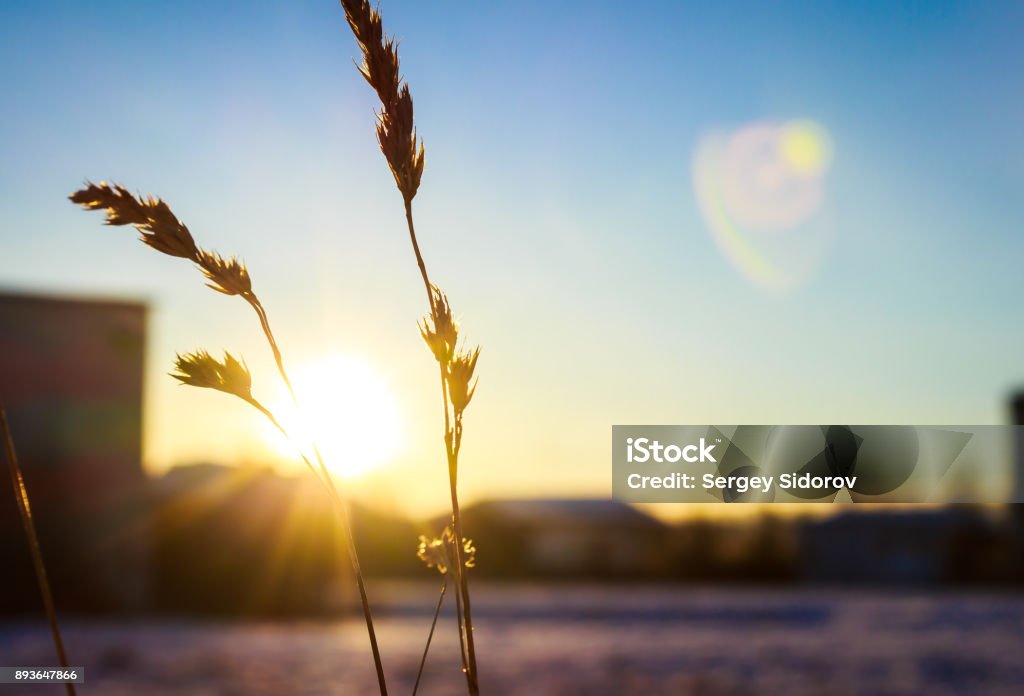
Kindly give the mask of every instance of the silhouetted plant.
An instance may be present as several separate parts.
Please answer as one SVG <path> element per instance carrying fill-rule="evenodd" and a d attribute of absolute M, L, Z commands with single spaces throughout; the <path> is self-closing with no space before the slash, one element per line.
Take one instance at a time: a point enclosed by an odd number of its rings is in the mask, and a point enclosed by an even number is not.
<path fill-rule="evenodd" d="M 12 435 L 9 426 L 5 410 L 0 406 L 0 425 L 12 486 L 32 559 L 37 582 L 47 616 L 60 668 L 66 672 L 70 670 L 56 614 L 56 610 L 36 530 L 29 497 L 17 456 Z M 65 681 L 65 686 L 68 696 L 75 696 L 76 692 L 74 685 L 71 681 Z"/>
<path fill-rule="evenodd" d="M 471 567 L 475 550 L 464 536 L 458 496 L 458 474 L 464 414 L 475 393 L 479 347 L 459 346 L 459 328 L 445 293 L 430 280 L 415 231 L 412 202 L 418 190 L 424 167 L 424 145 L 415 132 L 411 92 L 401 77 L 395 40 L 384 35 L 380 13 L 365 0 L 340 0 L 363 57 L 359 70 L 382 102 L 376 125 L 378 142 L 403 199 L 409 237 L 428 300 L 428 312 L 418 325 L 422 337 L 438 364 L 444 415 L 444 437 L 452 512 L 450 528 L 434 543 L 423 541 L 420 555 L 446 575 L 424 653 L 424 662 L 450 575 L 457 587 L 456 604 L 461 659 L 470 695 L 480 694 L 470 596 L 466 568 Z M 226 258 L 197 246 L 187 227 L 174 214 L 161 198 L 134 196 L 121 185 L 91 184 L 71 195 L 71 201 L 91 210 L 105 210 L 107 225 L 132 225 L 140 232 L 142 242 L 167 255 L 187 259 L 201 270 L 213 290 L 244 299 L 257 315 L 281 377 L 296 405 L 298 401 L 263 305 L 252 289 L 252 282 L 244 263 L 235 257 Z M 188 385 L 219 390 L 241 399 L 261 412 L 281 432 L 292 439 L 275 415 L 251 394 L 251 376 L 244 362 L 227 353 L 220 361 L 204 350 L 177 356 L 175 378 Z M 386 684 L 367 595 L 352 534 L 347 500 L 339 493 L 315 443 L 311 444 L 313 459 L 308 456 L 300 443 L 296 443 L 302 460 L 327 491 L 339 511 L 358 586 L 381 693 L 386 695 Z M 443 564 L 431 556 L 442 551 L 451 557 Z"/>
<path fill-rule="evenodd" d="M 69 200 L 90 210 L 105 210 L 107 225 L 132 225 L 139 231 L 143 242 L 164 254 L 189 260 L 203 273 L 212 289 L 227 295 L 242 297 L 256 313 L 275 360 L 279 374 L 297 407 L 298 401 L 264 307 L 252 289 L 252 282 L 244 263 L 235 257 L 225 258 L 218 254 L 198 247 L 187 227 L 177 219 L 167 204 L 159 198 L 135 196 L 120 185 L 90 184 L 71 195 Z M 385 677 L 361 566 L 352 533 L 348 500 L 340 494 L 315 441 L 308 443 L 313 453 L 313 460 L 304 450 L 305 444 L 294 438 L 271 411 L 251 394 L 251 373 L 244 362 L 227 353 L 220 361 L 205 350 L 177 355 L 173 377 L 186 385 L 217 390 L 237 397 L 257 409 L 284 435 L 295 444 L 297 452 L 312 475 L 318 479 L 336 507 L 356 580 L 381 694 L 387 694 Z"/>
<path fill-rule="evenodd" d="M 417 556 L 430 568 L 436 569 L 443 577 L 443 582 L 418 670 L 413 689 L 412 696 L 416 696 L 437 622 L 446 594 L 450 575 L 452 575 L 458 554 L 455 549 L 456 543 L 450 527 L 445 527 L 440 536 L 430 539 L 421 535 Z M 462 562 L 465 568 L 472 568 L 475 564 L 475 547 L 470 540 L 463 538 L 461 546 Z M 465 652 L 461 651 L 463 670 L 467 669 Z M 460 614 L 458 618 L 461 632 L 462 619 Z"/>
<path fill-rule="evenodd" d="M 424 169 L 425 148 L 415 129 L 412 97 L 408 85 L 401 77 L 396 40 L 384 34 L 380 12 L 366 0 L 340 0 L 364 59 L 358 69 L 380 99 L 381 109 L 377 116 L 376 130 L 378 142 L 403 199 L 409 237 L 427 296 L 429 312 L 420 327 L 423 338 L 438 362 L 445 420 L 444 438 L 449 478 L 452 515 L 452 532 L 457 539 L 464 538 L 457 489 L 459 458 L 463 434 L 463 415 L 475 391 L 475 370 L 480 350 L 476 348 L 458 348 L 459 332 L 446 296 L 430 279 L 419 245 L 414 224 L 412 202 L 418 190 Z M 479 688 L 470 596 L 461 545 L 454 543 L 456 594 L 464 669 L 470 694 L 479 694 Z"/>

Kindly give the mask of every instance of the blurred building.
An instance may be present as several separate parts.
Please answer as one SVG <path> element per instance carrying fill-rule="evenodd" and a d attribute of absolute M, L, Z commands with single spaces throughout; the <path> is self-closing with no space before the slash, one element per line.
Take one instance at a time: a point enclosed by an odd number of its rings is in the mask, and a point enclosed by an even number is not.
<path fill-rule="evenodd" d="M 811 582 L 921 585 L 932 585 L 965 582 L 989 582 L 1007 579 L 1013 570 L 1010 537 L 1000 512 L 971 506 L 948 506 L 942 508 L 915 510 L 871 510 L 843 512 L 823 519 L 806 521 L 800 528 L 801 565 L 804 579 Z"/>
<path fill-rule="evenodd" d="M 1010 408 L 1011 422 L 1016 426 L 1014 435 L 1015 453 L 1015 487 L 1013 501 L 1024 502 L 1024 390 L 1013 395 L 1010 400 Z"/>
<path fill-rule="evenodd" d="M 640 578 L 662 574 L 668 562 L 667 545 L 672 531 L 660 521 L 623 502 L 604 499 L 508 499 L 482 502 L 467 508 L 464 513 L 466 527 L 479 547 L 478 573 L 502 577 L 553 576 L 601 578 L 630 577 Z"/>
<path fill-rule="evenodd" d="M 344 607 L 346 600 L 343 573 L 346 567 L 343 540 L 331 502 L 311 477 L 284 477 L 267 468 L 199 464 L 175 467 L 152 481 L 153 571 L 152 608 L 163 613 L 242 616 L 314 615 Z"/>
<path fill-rule="evenodd" d="M 65 611 L 133 609 L 146 600 L 146 538 L 143 489 L 145 480 L 141 463 L 143 371 L 147 308 L 143 303 L 0 293 L 0 401 L 6 407 L 58 607 Z M 35 612 L 40 602 L 14 499 L 8 485 L 0 487 L 0 552 L 4 560 L 4 572 L 0 576 L 0 609 L 10 612 Z"/>
<path fill-rule="evenodd" d="M 1016 534 L 1016 556 L 1021 567 L 1020 575 L 1024 581 L 1024 501 L 1024 457 L 1024 391 L 1019 391 L 1010 398 L 1010 408 L 1011 422 L 1016 426 L 1014 434 L 1015 456 L 1015 486 L 1012 501 L 1009 507 Z"/>

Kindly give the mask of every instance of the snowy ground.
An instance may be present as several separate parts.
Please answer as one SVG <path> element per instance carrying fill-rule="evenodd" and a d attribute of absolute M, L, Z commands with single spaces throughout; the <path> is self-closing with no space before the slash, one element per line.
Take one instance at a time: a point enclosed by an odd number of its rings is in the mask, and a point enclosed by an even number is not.
<path fill-rule="evenodd" d="M 1024 596 L 965 594 L 920 595 L 871 592 L 567 586 L 477 586 L 474 604 L 484 694 L 564 695 L 661 694 L 788 694 L 1024 694 Z M 67 620 L 65 634 L 72 663 L 85 666 L 87 682 L 78 693 L 108 696 L 243 694 L 247 696 L 373 694 L 376 688 L 361 621 L 252 623 L 152 620 L 118 623 Z M 392 694 L 409 694 L 428 625 L 434 587 L 376 585 L 378 627 Z M 0 665 L 48 665 L 55 662 L 44 625 L 0 623 Z M 464 693 L 460 679 L 454 625 L 442 618 L 420 694 L 445 695 Z M 62 695 L 62 686 L 0 686 L 0 694 Z"/>

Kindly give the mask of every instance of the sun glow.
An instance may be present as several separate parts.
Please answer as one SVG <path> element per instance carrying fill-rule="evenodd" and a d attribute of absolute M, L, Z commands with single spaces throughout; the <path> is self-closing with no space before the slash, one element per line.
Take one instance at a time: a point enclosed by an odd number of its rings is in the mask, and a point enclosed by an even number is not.
<path fill-rule="evenodd" d="M 365 362 L 349 356 L 333 355 L 304 365 L 294 371 L 292 378 L 301 409 L 298 413 L 286 393 L 276 400 L 271 409 L 294 438 L 294 444 L 275 430 L 268 432 L 268 439 L 282 455 L 294 458 L 296 454 L 296 443 L 316 442 L 331 473 L 346 478 L 353 478 L 386 465 L 400 452 L 404 436 L 398 403 L 386 382 Z"/>

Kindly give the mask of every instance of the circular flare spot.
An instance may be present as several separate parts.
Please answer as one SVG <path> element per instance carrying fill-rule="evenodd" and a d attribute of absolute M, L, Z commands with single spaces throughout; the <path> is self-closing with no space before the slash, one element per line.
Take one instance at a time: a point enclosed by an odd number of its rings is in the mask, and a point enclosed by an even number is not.
<path fill-rule="evenodd" d="M 824 129 L 811 121 L 796 121 L 784 125 L 781 137 L 781 148 L 784 159 L 794 171 L 809 177 L 815 177 L 821 175 L 828 166 L 831 156 L 831 148 L 828 136 Z"/>
<path fill-rule="evenodd" d="M 829 229 L 818 214 L 825 196 L 825 175 L 832 158 L 831 141 L 825 129 L 809 120 L 787 122 L 753 122 L 734 129 L 707 134 L 698 142 L 693 164 L 693 180 L 698 204 L 706 225 L 724 255 L 744 277 L 756 285 L 775 290 L 791 289 L 802 283 L 819 267 L 829 240 Z"/>

